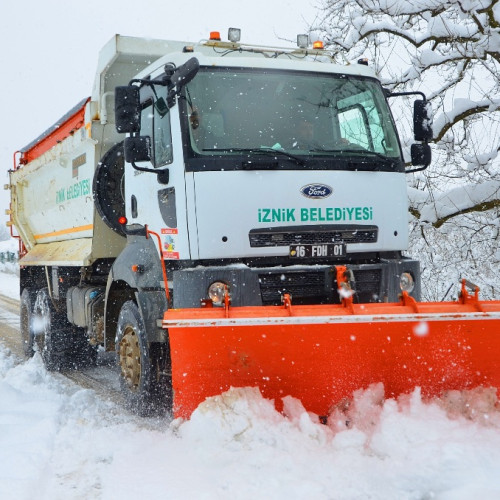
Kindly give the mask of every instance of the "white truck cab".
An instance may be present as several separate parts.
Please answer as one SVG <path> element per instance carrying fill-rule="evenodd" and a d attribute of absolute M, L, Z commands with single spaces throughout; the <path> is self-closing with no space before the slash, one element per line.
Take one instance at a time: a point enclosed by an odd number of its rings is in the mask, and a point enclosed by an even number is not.
<path fill-rule="evenodd" d="M 342 66 L 333 63 L 323 52 L 314 51 L 298 53 L 209 41 L 167 54 L 139 74 L 125 90 L 136 89 L 135 123 L 127 112 L 118 127 L 131 133 L 125 140 L 125 210 L 128 223 L 148 227 L 162 236 L 162 255 L 175 277 L 173 281 L 175 307 L 191 307 L 203 300 L 211 281 L 218 281 L 213 271 L 222 272 L 237 305 L 279 304 L 283 293 L 291 293 L 294 302 L 321 303 L 339 300 L 331 271 L 333 264 L 349 264 L 355 299 L 361 302 L 397 300 L 401 276 L 412 278 L 414 296 L 419 297 L 419 263 L 402 257 L 401 251 L 408 247 L 407 199 L 404 161 L 386 93 L 370 68 L 364 64 Z M 189 75 L 181 77 L 177 86 L 169 78 L 183 67 Z M 135 157 L 134 151 L 147 141 L 147 155 Z M 126 93 L 116 105 L 121 106 L 132 98 Z M 177 290 L 176 281 L 184 284 Z"/>
<path fill-rule="evenodd" d="M 408 244 L 406 177 L 407 172 L 388 100 L 393 94 L 384 90 L 371 68 L 364 64 L 337 65 L 325 49 L 304 47 L 287 49 L 246 45 L 214 39 L 195 43 L 116 36 L 101 50 L 93 92 L 34 141 L 16 153 L 18 162 L 10 172 L 11 218 L 19 234 L 21 251 L 21 332 L 27 356 L 38 347 L 49 370 L 95 362 L 98 346 L 116 351 L 124 397 L 133 409 L 142 414 L 172 401 L 170 340 L 161 320 L 168 309 L 232 306 L 268 306 L 291 300 L 295 304 L 336 304 L 342 300 L 337 269 L 346 269 L 341 283 L 347 283 L 354 303 L 397 301 L 402 289 L 420 298 L 419 262 L 402 256 Z M 424 94 L 415 104 L 412 162 L 418 171 L 430 163 L 431 118 Z"/>

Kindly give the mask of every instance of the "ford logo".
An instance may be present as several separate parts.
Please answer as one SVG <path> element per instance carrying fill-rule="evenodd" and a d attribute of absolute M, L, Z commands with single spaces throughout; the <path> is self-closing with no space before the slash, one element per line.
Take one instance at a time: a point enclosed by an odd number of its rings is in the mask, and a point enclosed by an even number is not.
<path fill-rule="evenodd" d="M 326 198 L 333 193 L 333 188 L 327 185 L 319 184 L 310 184 L 303 186 L 300 190 L 301 194 L 305 197 L 315 199 L 322 198 Z"/>

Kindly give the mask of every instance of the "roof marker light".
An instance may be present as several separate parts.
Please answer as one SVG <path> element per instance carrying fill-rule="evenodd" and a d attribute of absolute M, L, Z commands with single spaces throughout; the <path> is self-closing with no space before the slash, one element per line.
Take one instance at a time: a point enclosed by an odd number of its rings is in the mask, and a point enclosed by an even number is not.
<path fill-rule="evenodd" d="M 228 38 L 230 42 L 236 43 L 240 41 L 241 37 L 241 29 L 237 28 L 229 28 L 228 31 Z"/>
<path fill-rule="evenodd" d="M 216 31 L 212 31 L 211 30 L 209 39 L 212 40 L 217 41 L 221 41 L 221 39 L 220 32 Z"/>
<path fill-rule="evenodd" d="M 307 34 L 298 34 L 297 37 L 297 46 L 300 48 L 304 49 L 308 47 L 309 43 L 309 35 Z"/>
<path fill-rule="evenodd" d="M 316 41 L 314 42 L 313 43 L 313 49 L 320 50 L 324 49 L 324 45 L 322 41 Z"/>

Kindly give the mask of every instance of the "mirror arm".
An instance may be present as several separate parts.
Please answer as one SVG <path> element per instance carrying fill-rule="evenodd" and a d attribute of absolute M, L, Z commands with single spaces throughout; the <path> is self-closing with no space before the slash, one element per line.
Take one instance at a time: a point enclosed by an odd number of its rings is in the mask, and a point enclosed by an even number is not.
<path fill-rule="evenodd" d="M 178 89 L 174 86 L 167 91 L 167 104 L 169 109 L 175 106 L 176 100 L 175 98 L 179 96 L 181 92 L 181 88 Z"/>
<path fill-rule="evenodd" d="M 426 96 L 423 92 L 419 91 L 398 92 L 393 92 L 387 89 L 384 89 L 384 91 L 386 98 L 401 96 L 418 95 L 422 97 L 424 102 L 428 102 Z"/>
<path fill-rule="evenodd" d="M 429 167 L 429 164 L 428 164 L 421 167 L 413 169 L 407 170 L 404 171 L 405 174 L 413 173 L 425 170 L 426 169 Z"/>
<path fill-rule="evenodd" d="M 170 78 L 166 77 L 162 77 L 164 78 L 154 80 L 148 79 L 134 79 L 130 80 L 129 85 L 131 86 L 135 83 L 139 83 L 142 85 L 147 85 L 153 87 L 156 85 L 165 86 L 167 86 L 170 82 Z"/>
<path fill-rule="evenodd" d="M 421 96 L 424 104 L 428 102 L 426 96 L 423 92 L 419 91 L 395 92 L 389 90 L 384 88 L 384 93 L 386 98 L 401 96 L 405 96 L 416 95 Z M 420 167 L 407 170 L 405 170 L 405 173 L 413 173 L 422 171 L 428 168 L 430 164 L 430 162 Z M 426 145 L 428 145 L 429 140 L 425 138 L 422 142 Z"/>
<path fill-rule="evenodd" d="M 135 162 L 130 162 L 130 163 L 134 169 L 138 171 L 157 174 L 157 178 L 159 183 L 162 184 L 168 184 L 169 182 L 169 170 L 168 168 L 160 170 L 153 169 L 142 167 L 137 166 Z"/>
<path fill-rule="evenodd" d="M 139 171 L 153 173 L 158 173 L 158 171 L 153 169 L 142 167 L 137 166 L 135 163 L 136 162 L 131 162 L 132 167 L 136 170 Z"/>
<path fill-rule="evenodd" d="M 165 75 L 159 79 L 152 80 L 150 79 L 132 79 L 129 83 L 130 86 L 136 83 L 150 86 L 155 94 L 155 85 L 167 86 L 167 105 L 170 110 L 175 104 L 175 98 L 180 95 L 183 86 L 184 86 L 192 80 L 198 71 L 199 67 L 199 61 L 194 57 L 185 62 L 181 67 L 177 68 L 170 63 L 165 66 Z"/>
<path fill-rule="evenodd" d="M 147 85 L 151 87 L 157 98 L 156 93 L 154 89 L 155 85 L 168 86 L 167 95 L 167 104 L 169 109 L 175 105 L 175 97 L 180 95 L 181 88 L 176 88 L 176 86 L 172 85 L 169 77 L 165 77 L 160 80 L 138 79 L 132 79 L 129 83 L 130 87 L 135 83 L 139 83 L 142 85 Z"/>

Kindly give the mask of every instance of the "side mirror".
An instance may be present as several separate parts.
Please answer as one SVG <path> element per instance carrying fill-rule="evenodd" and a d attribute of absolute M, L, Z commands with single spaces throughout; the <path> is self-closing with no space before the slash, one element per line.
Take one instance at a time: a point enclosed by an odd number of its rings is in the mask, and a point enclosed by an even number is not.
<path fill-rule="evenodd" d="M 432 121 L 433 121 L 432 114 L 432 110 L 430 102 L 422 100 L 414 100 L 414 139 L 418 141 L 428 141 L 433 138 Z"/>
<path fill-rule="evenodd" d="M 172 85 L 176 86 L 178 89 L 183 86 L 190 82 L 196 75 L 200 67 L 199 62 L 197 58 L 193 57 L 181 66 L 173 73 L 171 77 L 171 81 Z"/>
<path fill-rule="evenodd" d="M 148 161 L 152 160 L 151 159 L 151 138 L 148 136 L 135 136 L 125 138 L 124 143 L 124 152 L 125 162 L 133 164 L 137 162 Z"/>
<path fill-rule="evenodd" d="M 411 159 L 412 165 L 417 166 L 426 166 L 430 165 L 432 157 L 432 153 L 429 144 L 425 143 L 423 144 L 421 143 L 411 144 Z"/>
<path fill-rule="evenodd" d="M 140 132 L 140 106 L 139 87 L 135 86 L 120 86 L 115 88 L 115 125 L 118 133 L 136 133 Z"/>

